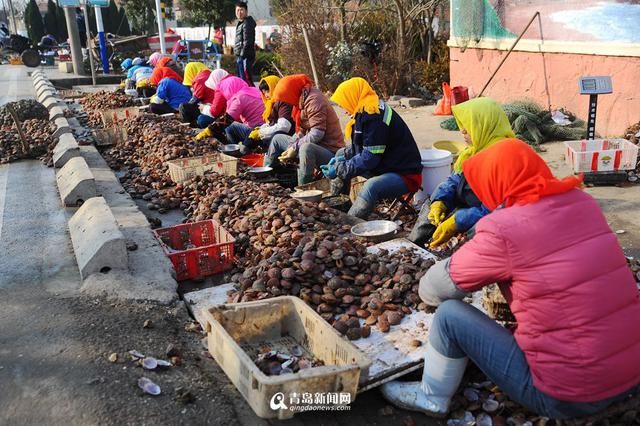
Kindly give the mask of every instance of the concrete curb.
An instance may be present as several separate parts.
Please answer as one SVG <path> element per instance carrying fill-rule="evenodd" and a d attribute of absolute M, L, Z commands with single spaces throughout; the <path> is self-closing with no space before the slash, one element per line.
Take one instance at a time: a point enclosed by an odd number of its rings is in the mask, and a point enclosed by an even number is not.
<path fill-rule="evenodd" d="M 53 106 L 49 111 L 49 120 L 55 122 L 56 119 L 65 117 L 64 113 L 64 109 L 60 106 Z"/>
<path fill-rule="evenodd" d="M 56 174 L 56 180 L 61 199 L 65 206 L 78 206 L 97 195 L 96 190 L 95 179 L 84 158 L 79 156 L 69 159 L 67 162 Z"/>
<path fill-rule="evenodd" d="M 34 83 L 34 87 L 36 91 L 36 92 L 46 88 L 54 90 L 54 86 L 47 80 L 43 78 L 42 79 L 36 80 Z"/>
<path fill-rule="evenodd" d="M 48 97 L 55 97 L 55 93 L 52 88 L 44 87 L 43 88 L 37 91 L 36 94 L 36 98 L 41 102 Z"/>
<path fill-rule="evenodd" d="M 68 122 L 66 118 L 58 118 L 53 121 L 54 122 L 57 128 L 53 135 L 54 140 L 55 139 L 60 138 L 60 136 L 66 133 L 72 133 L 72 131 Z"/>
<path fill-rule="evenodd" d="M 59 140 L 55 147 L 53 151 L 53 163 L 55 168 L 60 168 L 64 166 L 70 159 L 80 156 L 80 152 L 78 143 L 73 135 L 69 133 L 64 134 L 60 135 Z M 61 119 L 55 120 L 57 121 Z"/>
<path fill-rule="evenodd" d="M 71 218 L 68 224 L 74 251 L 80 272 L 83 280 L 95 273 L 106 273 L 112 270 L 128 270 L 128 259 L 125 238 L 119 228 L 114 216 L 107 203 L 103 197 L 94 197 L 86 201 Z"/>
<path fill-rule="evenodd" d="M 61 106 L 62 108 L 62 102 L 59 98 L 53 97 L 49 97 L 49 98 L 41 102 L 46 108 L 50 110 L 51 109 L 56 106 Z"/>
<path fill-rule="evenodd" d="M 45 92 L 52 92 L 52 94 L 55 94 L 56 92 L 55 88 L 51 85 L 47 83 L 42 83 L 36 86 L 36 96 L 38 97 L 43 96 L 44 91 Z"/>

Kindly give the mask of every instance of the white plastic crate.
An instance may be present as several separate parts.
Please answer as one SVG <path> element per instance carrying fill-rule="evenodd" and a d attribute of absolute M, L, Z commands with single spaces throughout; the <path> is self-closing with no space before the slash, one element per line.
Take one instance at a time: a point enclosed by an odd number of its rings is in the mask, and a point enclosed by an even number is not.
<path fill-rule="evenodd" d="M 216 153 L 199 157 L 195 157 L 172 160 L 167 162 L 171 179 L 176 183 L 181 183 L 196 176 L 202 176 L 207 172 L 211 171 L 228 176 L 237 176 L 237 159 L 222 153 Z"/>
<path fill-rule="evenodd" d="M 367 377 L 371 360 L 347 339 L 339 335 L 337 331 L 308 305 L 297 297 L 283 296 L 265 300 L 204 308 L 202 312 L 207 322 L 208 346 L 209 352 L 259 417 L 284 419 L 292 417 L 296 413 L 284 407 L 272 407 L 271 403 L 279 393 L 287 398 L 304 392 L 309 394 L 348 393 L 351 401 L 355 400 L 359 381 Z M 288 352 L 292 345 L 299 346 L 312 357 L 322 360 L 325 365 L 301 370 L 295 373 L 267 377 L 256 365 L 254 360 L 261 348 L 267 346 L 273 350 Z M 297 401 L 302 406 L 314 406 L 313 402 Z"/>
<path fill-rule="evenodd" d="M 592 172 L 600 172 L 624 170 L 631 170 L 636 168 L 638 153 L 638 147 L 627 140 L 623 139 L 595 139 L 591 140 L 570 141 L 564 142 L 566 149 L 565 159 L 568 165 L 572 166 L 575 173 Z"/>

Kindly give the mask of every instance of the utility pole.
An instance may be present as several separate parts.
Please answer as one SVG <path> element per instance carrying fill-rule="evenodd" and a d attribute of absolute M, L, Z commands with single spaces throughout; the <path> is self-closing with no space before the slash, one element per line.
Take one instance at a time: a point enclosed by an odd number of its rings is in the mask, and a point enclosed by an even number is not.
<path fill-rule="evenodd" d="M 164 54 L 166 51 L 164 36 L 165 29 L 164 28 L 164 16 L 163 9 L 161 5 L 161 0 L 155 0 L 156 12 L 158 27 L 160 46 L 160 53 Z"/>
<path fill-rule="evenodd" d="M 77 23 L 75 15 L 75 7 L 63 7 L 64 11 L 67 28 L 70 44 L 71 55 L 75 74 L 80 75 L 85 75 L 83 64 L 82 51 Z"/>
<path fill-rule="evenodd" d="M 96 84 L 96 75 L 93 54 L 91 46 L 91 38 L 89 20 L 88 15 L 87 0 L 85 0 L 82 5 L 84 17 L 85 25 L 87 33 L 87 53 L 89 57 L 90 66 L 92 79 L 92 85 L 95 86 Z"/>
<path fill-rule="evenodd" d="M 96 19 L 96 23 L 100 48 L 101 59 L 103 71 L 104 74 L 109 74 L 109 66 L 107 50 L 105 34 L 104 33 L 104 27 L 101 10 L 102 10 L 100 6 L 95 6 L 94 8 Z"/>

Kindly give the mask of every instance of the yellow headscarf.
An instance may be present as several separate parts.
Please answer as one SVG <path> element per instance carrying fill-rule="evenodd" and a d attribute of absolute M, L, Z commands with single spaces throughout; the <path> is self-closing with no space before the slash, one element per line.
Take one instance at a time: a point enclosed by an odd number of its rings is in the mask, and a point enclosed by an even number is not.
<path fill-rule="evenodd" d="M 269 86 L 270 97 L 272 97 L 275 88 L 280 79 L 278 76 L 273 75 L 269 75 L 261 79 L 258 86 L 264 81 Z M 272 109 L 273 103 L 272 99 L 267 99 L 262 92 L 260 92 L 265 108 L 262 118 L 263 117 L 264 123 L 268 122 Z"/>
<path fill-rule="evenodd" d="M 516 138 L 507 117 L 500 105 L 495 101 L 489 98 L 484 97 L 473 99 L 451 107 L 459 129 L 465 129 L 470 136 L 472 144 L 460 153 L 454 166 L 454 170 L 457 174 L 462 172 L 462 164 L 470 157 L 496 143 L 504 139 Z"/>
<path fill-rule="evenodd" d="M 185 68 L 183 84 L 187 86 L 192 86 L 192 80 L 201 72 L 205 70 L 209 70 L 209 68 L 204 64 L 200 62 L 189 62 Z"/>
<path fill-rule="evenodd" d="M 345 135 L 347 140 L 351 140 L 352 130 L 355 120 L 355 114 L 364 112 L 370 114 L 376 114 L 380 112 L 379 107 L 379 97 L 364 78 L 355 77 L 341 83 L 337 88 L 331 99 L 334 102 L 346 110 L 351 115 L 351 119 L 347 124 L 345 128 Z"/>

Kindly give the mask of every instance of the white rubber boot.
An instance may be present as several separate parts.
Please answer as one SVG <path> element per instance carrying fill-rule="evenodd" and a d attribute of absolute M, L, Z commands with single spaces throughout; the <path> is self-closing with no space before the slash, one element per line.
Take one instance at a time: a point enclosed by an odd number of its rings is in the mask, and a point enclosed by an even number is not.
<path fill-rule="evenodd" d="M 386 400 L 398 407 L 409 410 L 422 412 L 427 415 L 435 417 L 443 417 L 448 413 L 450 402 L 458 387 L 466 369 L 468 358 L 449 358 L 439 353 L 428 342 L 426 351 L 422 382 L 411 382 L 391 381 L 381 386 L 381 391 Z"/>

